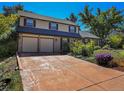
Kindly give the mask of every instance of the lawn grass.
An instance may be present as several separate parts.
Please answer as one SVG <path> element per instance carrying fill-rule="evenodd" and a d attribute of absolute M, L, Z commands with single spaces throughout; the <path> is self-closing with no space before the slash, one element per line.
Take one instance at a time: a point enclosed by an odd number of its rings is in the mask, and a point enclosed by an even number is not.
<path fill-rule="evenodd" d="M 20 74 L 18 69 L 16 57 L 15 56 L 8 59 L 6 60 L 8 61 L 0 62 L 0 68 L 1 74 L 3 74 L 1 79 L 0 77 L 0 80 L 6 79 L 7 78 L 11 80 L 9 84 L 8 84 L 4 90 L 13 91 L 18 91 L 23 90 L 22 85 Z"/>

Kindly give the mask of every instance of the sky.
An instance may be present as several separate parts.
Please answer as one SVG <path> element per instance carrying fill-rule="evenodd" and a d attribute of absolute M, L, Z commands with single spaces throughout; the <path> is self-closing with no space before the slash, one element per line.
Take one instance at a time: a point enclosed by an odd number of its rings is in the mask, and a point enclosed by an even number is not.
<path fill-rule="evenodd" d="M 20 4 L 24 5 L 24 9 L 27 10 L 33 11 L 33 12 L 44 15 L 53 17 L 57 18 L 61 18 L 63 19 L 69 16 L 71 12 L 76 13 L 74 14 L 79 14 L 80 11 L 82 11 L 85 5 L 89 5 L 92 8 L 94 8 L 94 12 L 97 8 L 103 9 L 101 10 L 105 10 L 112 7 L 112 6 L 116 6 L 119 9 L 124 9 L 124 3 L 120 2 L 122 3 L 113 2 L 115 3 L 104 3 L 106 2 L 101 3 L 93 2 L 95 3 L 79 2 L 68 2 L 58 3 L 54 2 L 56 3 L 52 2 L 51 3 L 49 2 L 50 3 L 45 2 L 47 3 L 41 2 L 34 2 L 36 3 L 32 2 L 12 2 L 8 3 L 8 2 L 3 3 L 5 2 L 0 2 L 0 14 L 2 11 L 3 13 L 2 8 L 4 5 L 9 6 L 15 5 L 20 3 Z"/>
<path fill-rule="evenodd" d="M 99 8 L 104 11 L 113 6 L 117 7 L 117 9 L 124 9 L 124 2 L 122 3 L 123 2 L 118 3 L 120 2 L 109 2 L 111 3 L 105 2 L 92 2 L 94 3 L 88 2 L 58 2 L 60 3 L 54 2 L 0 2 L 0 13 L 4 12 L 2 10 L 3 5 L 4 6 L 12 6 L 18 4 L 19 4 L 23 5 L 25 10 L 33 11 L 34 13 L 41 14 L 47 16 L 49 16 L 57 18 L 64 19 L 70 15 L 71 12 L 72 14 L 72 12 L 76 14 L 79 14 L 80 11 L 82 11 L 85 5 L 89 5 L 90 8 L 94 8 L 93 14 L 94 12 L 95 14 L 96 9 Z"/>

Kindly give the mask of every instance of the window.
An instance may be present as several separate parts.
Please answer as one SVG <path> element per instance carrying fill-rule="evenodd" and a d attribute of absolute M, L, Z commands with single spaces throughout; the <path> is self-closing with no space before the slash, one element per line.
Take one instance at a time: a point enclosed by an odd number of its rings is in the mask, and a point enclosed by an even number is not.
<path fill-rule="evenodd" d="M 54 30 L 58 30 L 58 24 L 56 23 L 50 22 L 49 27 L 49 29 Z"/>
<path fill-rule="evenodd" d="M 76 27 L 74 26 L 69 26 L 69 32 L 74 32 L 72 33 L 76 32 Z"/>
<path fill-rule="evenodd" d="M 26 19 L 25 20 L 25 26 L 32 27 L 36 26 L 35 25 L 34 21 L 35 22 L 33 19 L 28 18 Z"/>

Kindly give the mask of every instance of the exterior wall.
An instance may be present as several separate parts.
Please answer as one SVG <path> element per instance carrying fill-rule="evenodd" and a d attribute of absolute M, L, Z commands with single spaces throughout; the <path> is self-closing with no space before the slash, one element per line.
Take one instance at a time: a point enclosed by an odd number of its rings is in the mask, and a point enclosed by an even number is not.
<path fill-rule="evenodd" d="M 54 52 L 61 52 L 61 44 L 60 37 L 56 37 L 54 41 Z"/>
<path fill-rule="evenodd" d="M 76 33 L 79 33 L 79 27 L 76 27 Z"/>
<path fill-rule="evenodd" d="M 20 17 L 19 27 L 20 26 L 24 26 L 24 17 Z"/>
<path fill-rule="evenodd" d="M 36 28 L 49 29 L 49 21 L 39 20 L 41 19 L 36 19 L 36 26 L 35 24 Z M 65 24 L 57 23 L 58 25 L 58 31 L 70 32 L 69 31 L 69 25 Z M 19 26 L 24 26 L 24 17 L 20 17 L 20 21 Z M 76 28 L 76 33 L 78 33 L 78 29 L 79 30 L 77 26 Z"/>
<path fill-rule="evenodd" d="M 18 40 L 18 52 L 21 52 L 22 46 L 21 47 L 22 42 L 22 38 L 20 34 Z"/>
<path fill-rule="evenodd" d="M 40 20 L 36 20 L 36 28 L 49 29 L 49 22 Z"/>
<path fill-rule="evenodd" d="M 61 24 L 58 25 L 58 30 L 61 31 L 69 32 L 69 25 Z"/>

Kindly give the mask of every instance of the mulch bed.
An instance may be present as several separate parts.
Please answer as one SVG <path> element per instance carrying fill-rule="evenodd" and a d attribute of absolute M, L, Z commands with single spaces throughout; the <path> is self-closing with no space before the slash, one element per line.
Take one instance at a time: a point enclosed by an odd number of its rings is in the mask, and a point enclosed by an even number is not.
<path fill-rule="evenodd" d="M 111 68 L 113 69 L 124 72 L 124 67 L 121 67 L 117 66 L 119 67 L 115 67 Z"/>

